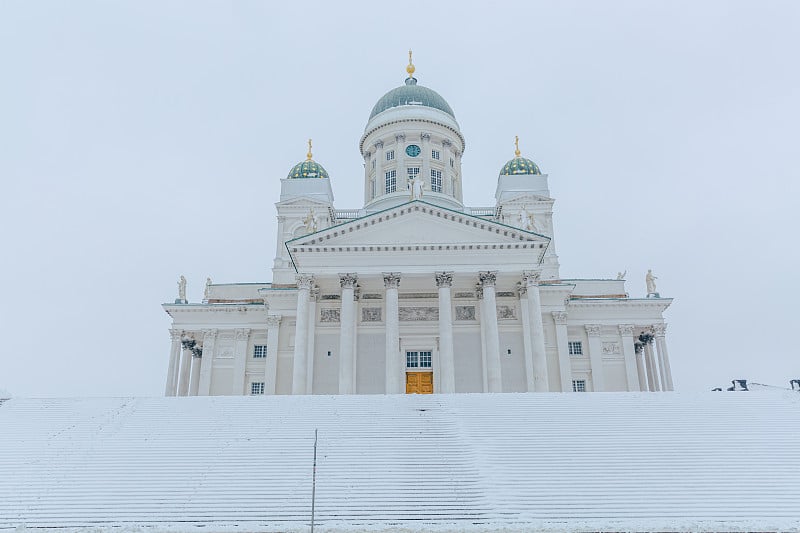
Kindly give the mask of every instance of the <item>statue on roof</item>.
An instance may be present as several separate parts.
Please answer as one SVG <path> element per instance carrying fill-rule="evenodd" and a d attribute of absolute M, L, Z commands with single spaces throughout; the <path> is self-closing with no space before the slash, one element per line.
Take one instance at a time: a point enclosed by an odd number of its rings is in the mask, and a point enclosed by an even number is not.
<path fill-rule="evenodd" d="M 317 221 L 314 209 L 311 207 L 307 215 L 303 220 L 307 233 L 313 233 L 317 231 Z"/>
<path fill-rule="evenodd" d="M 187 303 L 186 294 L 186 289 L 187 281 L 184 275 L 181 275 L 178 282 L 178 299 L 179 303 Z"/>
<path fill-rule="evenodd" d="M 617 275 L 616 280 L 624 280 L 627 273 L 627 270 L 620 272 L 618 271 Z"/>
<path fill-rule="evenodd" d="M 653 294 L 657 294 L 655 280 L 658 279 L 656 276 L 654 276 L 651 269 L 648 269 L 645 280 L 646 284 L 647 294 L 649 295 Z"/>
<path fill-rule="evenodd" d="M 204 300 L 208 300 L 209 298 L 211 289 L 212 281 L 210 277 L 207 277 L 207 278 L 204 291 Z"/>

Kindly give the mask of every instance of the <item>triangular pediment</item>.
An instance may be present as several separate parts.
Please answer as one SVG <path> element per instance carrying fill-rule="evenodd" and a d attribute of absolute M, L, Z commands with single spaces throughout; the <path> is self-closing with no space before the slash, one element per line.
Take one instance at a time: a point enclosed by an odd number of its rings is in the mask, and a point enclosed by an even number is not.
<path fill-rule="evenodd" d="M 308 196 L 298 196 L 278 202 L 274 205 L 282 207 L 326 207 L 330 205 L 330 202 L 322 200 L 316 197 Z"/>
<path fill-rule="evenodd" d="M 497 222 L 435 206 L 421 201 L 415 201 L 289 241 L 286 246 L 293 247 L 415 245 L 455 246 L 466 245 L 504 245 L 540 243 L 546 245 L 550 238 Z"/>

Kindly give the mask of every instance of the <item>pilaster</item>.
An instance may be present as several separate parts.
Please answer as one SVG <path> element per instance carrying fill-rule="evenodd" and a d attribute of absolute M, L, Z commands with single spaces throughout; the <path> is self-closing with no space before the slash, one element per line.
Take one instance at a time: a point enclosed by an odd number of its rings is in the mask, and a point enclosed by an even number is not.
<path fill-rule="evenodd" d="M 602 327 L 599 325 L 585 325 L 588 338 L 588 345 L 592 377 L 593 391 L 600 392 L 605 391 L 604 376 L 604 372 L 602 360 L 602 348 L 601 333 Z"/>
<path fill-rule="evenodd" d="M 560 376 L 561 392 L 572 392 L 572 377 L 571 362 L 569 358 L 568 341 L 568 331 L 567 327 L 568 319 L 568 314 L 564 311 L 553 311 L 552 316 L 555 324 L 557 351 L 558 349 L 558 355 Z"/>
<path fill-rule="evenodd" d="M 203 348 L 200 371 L 199 381 L 197 394 L 203 396 L 208 396 L 210 392 L 213 364 L 215 353 L 217 330 L 215 329 L 203 330 Z"/>
<path fill-rule="evenodd" d="M 636 356 L 633 337 L 634 325 L 630 324 L 622 324 L 618 326 L 621 341 L 626 373 L 627 391 L 639 391 L 639 381 L 637 373 Z"/>
<path fill-rule="evenodd" d="M 519 299 L 522 325 L 525 371 L 526 391 L 531 392 L 535 391 L 533 358 L 532 345 L 532 335 L 530 325 L 530 312 L 527 293 L 527 284 L 519 283 L 517 289 Z"/>
<path fill-rule="evenodd" d="M 673 391 L 674 389 L 671 373 L 671 369 L 668 354 L 665 336 L 667 324 L 655 324 L 652 328 L 655 336 L 656 346 L 658 353 L 659 365 L 661 369 L 662 386 L 662 390 L 667 391 Z"/>
<path fill-rule="evenodd" d="M 281 315 L 275 315 L 269 314 L 266 319 L 267 333 L 267 352 L 265 364 L 265 373 L 264 377 L 265 387 L 265 394 L 276 395 L 277 383 L 277 366 L 279 339 L 280 323 L 282 318 Z"/>
<path fill-rule="evenodd" d="M 234 357 L 233 380 L 233 395 L 241 395 L 245 394 L 245 374 L 247 355 L 247 347 L 251 330 L 248 328 L 236 328 L 234 331 Z"/>

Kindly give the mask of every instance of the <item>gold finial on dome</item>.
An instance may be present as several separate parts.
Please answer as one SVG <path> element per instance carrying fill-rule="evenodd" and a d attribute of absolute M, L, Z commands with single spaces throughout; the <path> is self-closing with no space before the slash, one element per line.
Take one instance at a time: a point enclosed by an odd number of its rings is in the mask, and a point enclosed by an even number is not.
<path fill-rule="evenodd" d="M 515 157 L 520 157 L 521 155 L 521 153 L 519 149 L 519 140 L 518 136 L 515 136 Z"/>
<path fill-rule="evenodd" d="M 409 76 L 409 78 L 413 78 L 413 75 L 415 71 L 415 66 L 413 65 L 412 58 L 412 51 L 410 48 L 409 53 L 409 63 L 407 67 L 406 66 L 406 70 Z"/>
<path fill-rule="evenodd" d="M 308 147 L 307 160 L 312 160 L 312 139 L 308 139 Z"/>

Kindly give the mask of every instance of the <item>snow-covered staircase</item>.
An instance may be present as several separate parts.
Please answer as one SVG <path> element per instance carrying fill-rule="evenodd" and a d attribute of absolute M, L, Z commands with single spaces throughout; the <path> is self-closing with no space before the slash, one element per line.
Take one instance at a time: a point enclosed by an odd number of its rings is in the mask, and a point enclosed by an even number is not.
<path fill-rule="evenodd" d="M 499 394 L 400 396 L 312 396 L 79 399 L 11 399 L 0 405 L 0 528 L 149 526 L 157 529 L 219 531 L 308 531 L 310 524 L 314 430 L 319 430 L 315 511 L 316 530 L 489 531 L 639 530 L 760 529 L 800 528 L 800 446 L 795 428 L 800 427 L 800 393 L 631 394 Z"/>

